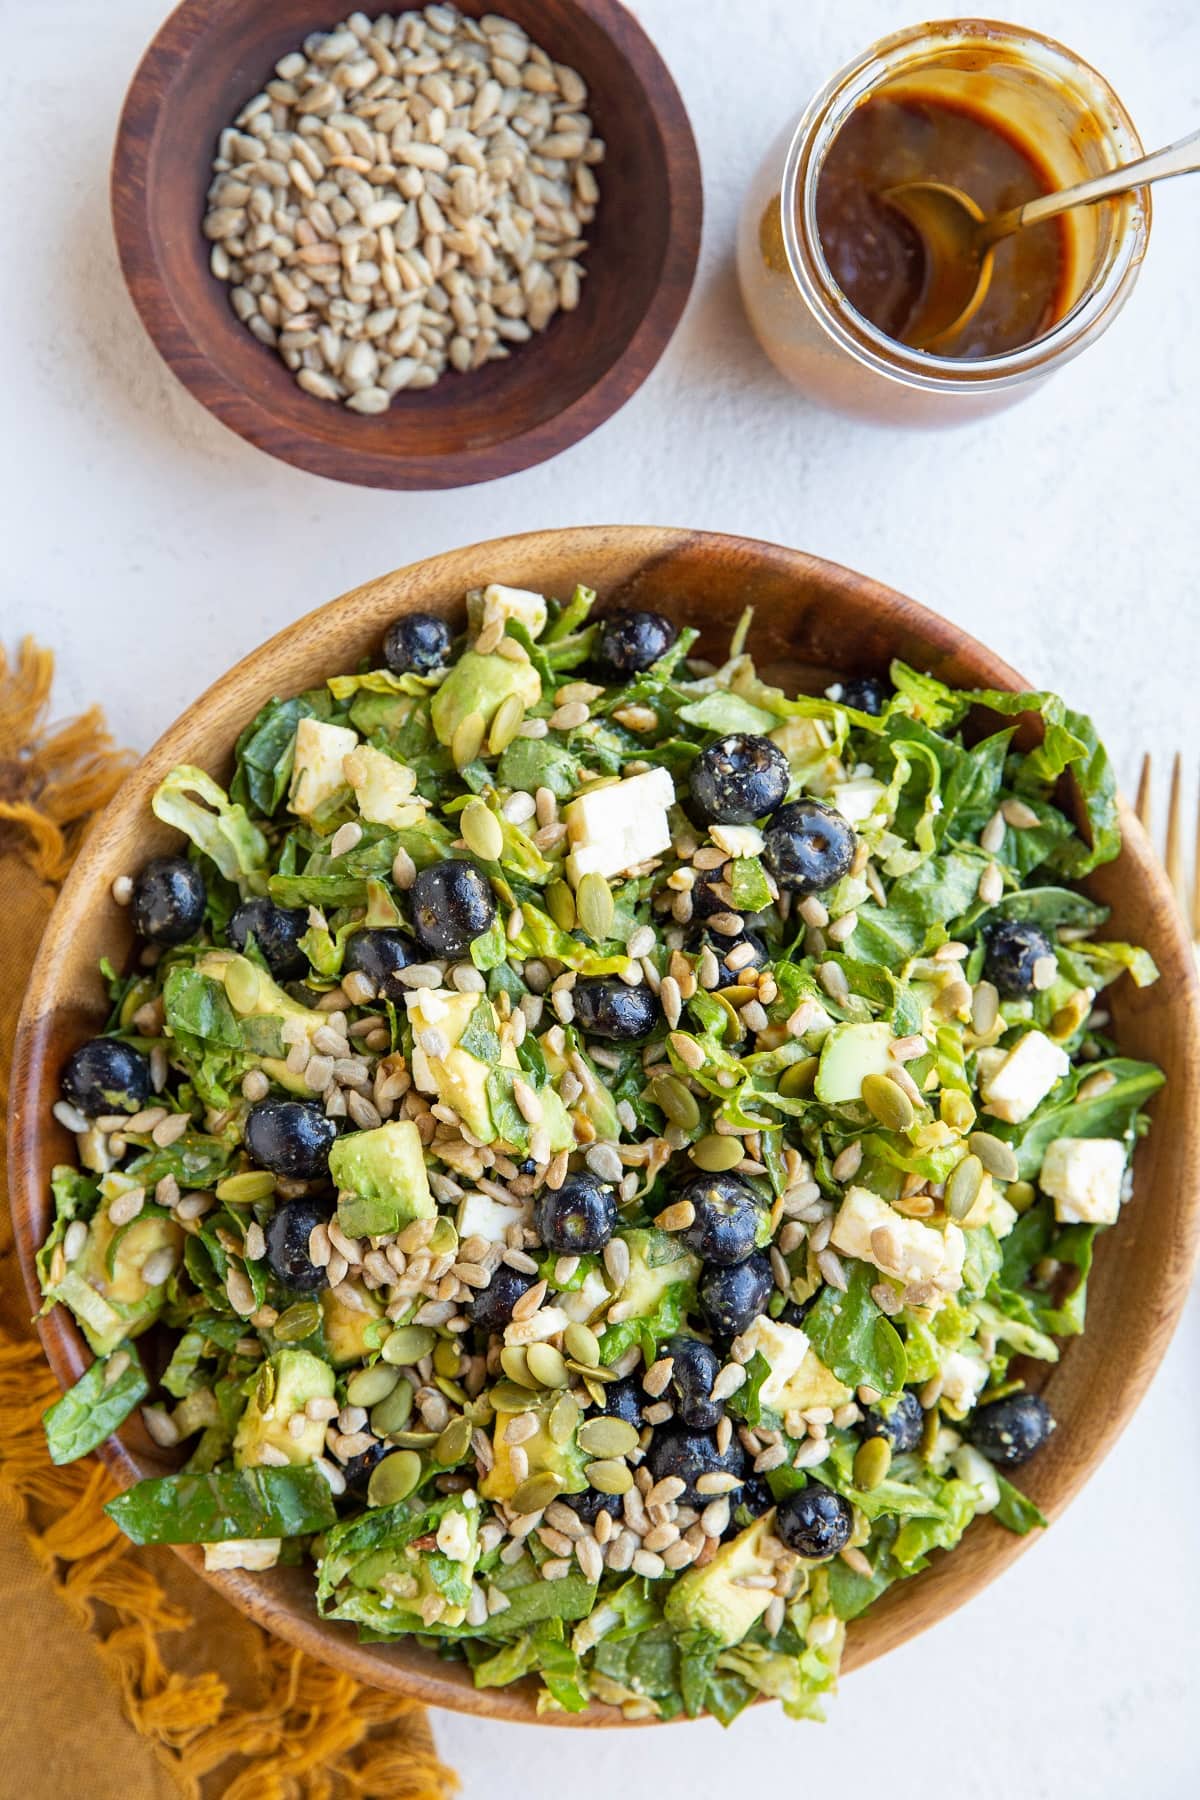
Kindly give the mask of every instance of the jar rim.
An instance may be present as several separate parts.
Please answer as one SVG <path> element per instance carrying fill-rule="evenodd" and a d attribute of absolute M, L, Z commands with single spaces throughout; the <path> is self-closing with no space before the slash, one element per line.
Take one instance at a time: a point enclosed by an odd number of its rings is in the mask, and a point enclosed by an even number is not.
<path fill-rule="evenodd" d="M 1112 166 L 1144 155 L 1141 139 L 1121 101 L 1098 70 L 1056 40 L 1031 29 L 981 18 L 920 23 L 883 38 L 832 76 L 805 109 L 788 144 L 779 199 L 783 242 L 792 279 L 820 327 L 856 360 L 896 383 L 928 392 L 992 392 L 1017 385 L 1074 357 L 1104 330 L 1128 298 L 1146 251 L 1151 217 L 1150 189 L 1136 188 L 1118 202 L 1124 212 L 1104 267 L 1067 313 L 1045 333 L 1024 346 L 988 358 L 958 359 L 917 350 L 893 340 L 857 312 L 838 286 L 823 252 L 816 221 L 816 188 L 825 152 L 853 107 L 905 65 L 888 61 L 912 52 L 960 49 L 974 42 L 1035 53 L 1039 63 L 1049 66 L 1098 123 L 1100 140 L 1113 154 Z"/>

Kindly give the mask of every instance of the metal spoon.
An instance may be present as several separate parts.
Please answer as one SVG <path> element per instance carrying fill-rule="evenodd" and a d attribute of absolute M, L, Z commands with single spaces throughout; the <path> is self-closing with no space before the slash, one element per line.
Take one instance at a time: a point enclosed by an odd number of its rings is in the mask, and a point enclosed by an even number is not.
<path fill-rule="evenodd" d="M 1200 169 L 1200 130 L 1159 151 L 1067 189 L 1052 193 L 987 219 L 971 196 L 950 185 L 929 181 L 910 181 L 883 191 L 882 198 L 904 216 L 918 232 L 926 255 L 926 276 L 922 296 L 903 333 L 903 340 L 913 348 L 932 350 L 941 347 L 963 329 L 984 302 L 991 281 L 994 245 L 1022 228 L 1056 216 L 1076 206 L 1092 203 L 1149 183 Z"/>

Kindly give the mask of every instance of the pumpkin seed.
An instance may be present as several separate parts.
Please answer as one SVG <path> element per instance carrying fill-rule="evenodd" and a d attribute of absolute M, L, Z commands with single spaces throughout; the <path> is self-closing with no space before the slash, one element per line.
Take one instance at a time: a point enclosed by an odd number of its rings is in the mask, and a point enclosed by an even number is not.
<path fill-rule="evenodd" d="M 633 1476 L 625 1462 L 603 1459 L 586 1464 L 585 1473 L 591 1486 L 601 1493 L 613 1495 L 626 1494 L 633 1486 Z"/>
<path fill-rule="evenodd" d="M 488 754 L 499 755 L 514 739 L 525 717 L 525 706 L 517 694 L 510 694 L 501 704 L 494 715 L 488 737 Z"/>
<path fill-rule="evenodd" d="M 709 1000 L 715 1002 L 725 1015 L 725 1030 L 723 1035 L 735 1043 L 741 1040 L 744 1033 L 744 1026 L 735 1007 L 728 999 L 726 990 L 713 990 L 708 993 Z"/>
<path fill-rule="evenodd" d="M 368 1484 L 367 1494 L 368 1506 L 382 1507 L 396 1504 L 409 1496 L 420 1483 L 422 1472 L 421 1458 L 412 1450 L 398 1450 L 383 1457 L 372 1471 Z"/>
<path fill-rule="evenodd" d="M 276 1383 L 274 1367 L 268 1362 L 261 1366 L 255 1384 L 255 1400 L 260 1412 L 265 1412 L 271 1405 L 274 1398 Z"/>
<path fill-rule="evenodd" d="M 853 1473 L 855 1486 L 862 1491 L 870 1491 L 879 1485 L 887 1476 L 892 1458 L 891 1446 L 885 1436 L 875 1436 L 864 1440 L 854 1456 Z"/>
<path fill-rule="evenodd" d="M 592 1403 L 598 1407 L 603 1407 L 606 1403 L 605 1389 L 602 1381 L 596 1379 L 597 1371 L 589 1371 L 584 1374 L 584 1386 Z"/>
<path fill-rule="evenodd" d="M 424 1429 L 407 1429 L 391 1434 L 392 1440 L 398 1445 L 411 1448 L 430 1449 L 436 1444 L 439 1434 L 435 1431 Z"/>
<path fill-rule="evenodd" d="M 978 1157 L 986 1171 L 996 1178 L 1007 1182 L 1016 1180 L 1020 1172 L 1016 1155 L 1010 1145 L 986 1132 L 978 1131 L 972 1133 L 968 1139 L 968 1147 L 973 1154 Z"/>
<path fill-rule="evenodd" d="M 457 1250 L 459 1241 L 457 1231 L 452 1220 L 442 1213 L 435 1218 L 427 1242 L 427 1246 L 433 1255 L 454 1254 Z"/>
<path fill-rule="evenodd" d="M 655 1077 L 651 1085 L 652 1098 L 670 1122 L 687 1131 L 694 1130 L 700 1121 L 700 1112 L 697 1100 L 681 1079 L 671 1073 L 662 1072 Z"/>
<path fill-rule="evenodd" d="M 948 1216 L 955 1221 L 962 1221 L 968 1217 L 979 1195 L 984 1177 L 984 1166 L 979 1156 L 972 1154 L 962 1159 L 953 1170 L 946 1184 L 944 1204 Z"/>
<path fill-rule="evenodd" d="M 509 1380 L 498 1382 L 489 1392 L 488 1397 L 496 1413 L 508 1415 L 525 1411 L 537 1404 L 537 1393 L 529 1387 Z"/>
<path fill-rule="evenodd" d="M 598 1366 L 600 1355 L 599 1341 L 594 1332 L 583 1323 L 572 1321 L 566 1328 L 564 1334 L 564 1345 L 568 1354 L 578 1364 L 591 1368 Z"/>
<path fill-rule="evenodd" d="M 695 1164 L 704 1171 L 715 1173 L 727 1171 L 743 1160 L 745 1153 L 744 1145 L 739 1137 L 710 1134 L 699 1139 L 691 1148 L 690 1155 Z"/>
<path fill-rule="evenodd" d="M 975 1122 L 976 1110 L 968 1095 L 960 1090 L 947 1088 L 942 1091 L 940 1102 L 940 1115 L 942 1122 L 958 1133 L 967 1133 Z"/>
<path fill-rule="evenodd" d="M 438 1390 L 457 1405 L 466 1406 L 469 1398 L 464 1389 L 455 1381 L 445 1376 L 435 1375 L 435 1384 Z"/>
<path fill-rule="evenodd" d="M 612 930 L 614 914 L 614 898 L 610 887 L 603 875 L 593 871 L 584 875 L 578 884 L 574 898 L 579 925 L 597 945 L 607 940 Z"/>
<path fill-rule="evenodd" d="M 590 1366 L 568 1357 L 567 1365 L 570 1370 L 594 1384 L 598 1385 L 603 1396 L 603 1384 L 619 1379 L 612 1371 L 598 1366 Z M 596 1404 L 603 1404 L 603 1398 Z"/>
<path fill-rule="evenodd" d="M 1050 1023 L 1050 1036 L 1061 1042 L 1071 1037 L 1085 1021 L 1091 1010 L 1094 997 L 1086 989 L 1078 991 L 1054 1014 Z"/>
<path fill-rule="evenodd" d="M 819 1056 L 810 1056 L 788 1065 L 778 1081 L 778 1091 L 781 1096 L 792 1098 L 806 1097 L 812 1092 L 819 1065 Z"/>
<path fill-rule="evenodd" d="M 524 1353 L 529 1374 L 545 1388 L 564 1388 L 570 1379 L 563 1355 L 553 1346 L 545 1342 L 530 1344 Z"/>
<path fill-rule="evenodd" d="M 459 820 L 461 834 L 469 849 L 482 860 L 488 862 L 498 861 L 503 851 L 503 832 L 499 820 L 483 800 L 477 798 L 470 801 L 463 810 Z"/>
<path fill-rule="evenodd" d="M 452 1466 L 462 1461 L 470 1447 L 472 1431 L 472 1421 L 465 1416 L 461 1415 L 448 1423 L 438 1438 L 434 1452 L 436 1461 L 443 1466 Z"/>
<path fill-rule="evenodd" d="M 554 881 L 546 888 L 546 902 L 547 908 L 556 925 L 565 932 L 571 932 L 576 926 L 576 901 L 570 888 L 565 881 Z"/>
<path fill-rule="evenodd" d="M 758 990 L 756 986 L 743 983 L 729 985 L 720 989 L 721 998 L 736 1010 L 757 997 Z"/>
<path fill-rule="evenodd" d="M 390 1437 L 406 1427 L 412 1412 L 414 1392 L 411 1382 L 401 1376 L 391 1391 L 371 1408 L 369 1421 L 373 1432 L 379 1437 Z"/>
<path fill-rule="evenodd" d="M 458 1375 L 461 1369 L 462 1361 L 461 1349 L 456 1341 L 451 1339 L 440 1339 L 433 1350 L 433 1362 L 435 1371 L 445 1377 L 452 1378 Z"/>
<path fill-rule="evenodd" d="M 1005 1198 L 1019 1214 L 1028 1211 L 1035 1201 L 1036 1193 L 1032 1184 L 1025 1181 L 1014 1181 L 1006 1188 Z"/>
<path fill-rule="evenodd" d="M 273 1331 L 275 1338 L 281 1343 L 292 1343 L 299 1342 L 313 1335 L 320 1327 L 323 1315 L 320 1305 L 314 1301 L 299 1301 L 288 1308 L 277 1318 Z"/>
<path fill-rule="evenodd" d="M 929 1461 L 935 1453 L 940 1433 L 940 1409 L 936 1403 L 925 1412 L 919 1451 L 922 1460 Z"/>
<path fill-rule="evenodd" d="M 229 1000 L 236 1012 L 243 1015 L 252 1013 L 258 1000 L 261 987 L 259 970 L 244 956 L 234 956 L 226 966 L 224 973 L 224 983 Z"/>
<path fill-rule="evenodd" d="M 550 1412 L 547 1425 L 549 1436 L 555 1444 L 561 1445 L 569 1443 L 576 1429 L 580 1414 L 578 1403 L 569 1392 L 563 1392 L 556 1401 Z"/>
<path fill-rule="evenodd" d="M 215 1190 L 217 1198 L 231 1204 L 249 1204 L 272 1197 L 275 1190 L 275 1176 L 266 1171 L 251 1170 L 223 1178 L 218 1183 Z"/>
<path fill-rule="evenodd" d="M 578 1440 L 580 1447 L 592 1455 L 603 1458 L 620 1457 L 627 1455 L 638 1446 L 639 1433 L 636 1427 L 620 1418 L 605 1415 L 598 1418 L 587 1420 L 578 1430 Z"/>
<path fill-rule="evenodd" d="M 526 1348 L 522 1346 L 505 1346 L 500 1353 L 501 1366 L 508 1377 L 519 1386 L 529 1389 L 536 1389 L 539 1385 L 536 1378 L 531 1374 L 527 1362 Z"/>
<path fill-rule="evenodd" d="M 881 1074 L 870 1074 L 863 1079 L 861 1091 L 862 1101 L 875 1119 L 887 1130 L 902 1132 L 909 1130 L 915 1121 L 915 1110 L 909 1097 L 899 1085 L 889 1077 Z"/>
<path fill-rule="evenodd" d="M 529 1477 L 518 1485 L 511 1498 L 510 1505 L 514 1511 L 521 1514 L 541 1512 L 548 1506 L 562 1489 L 563 1483 L 559 1476 L 548 1470 Z"/>
<path fill-rule="evenodd" d="M 387 1398 L 395 1389 L 402 1378 L 394 1368 L 381 1362 L 369 1367 L 357 1370 L 347 1380 L 346 1396 L 349 1403 L 371 1409 Z"/>
<path fill-rule="evenodd" d="M 475 760 L 482 748 L 485 731 L 485 723 L 482 715 L 477 711 L 473 711 L 462 719 L 452 735 L 451 752 L 456 769 L 461 770 Z"/>
<path fill-rule="evenodd" d="M 405 1366 L 414 1364 L 433 1350 L 436 1340 L 433 1330 L 425 1326 L 409 1325 L 395 1328 L 383 1343 L 381 1351 L 382 1360 L 392 1365 Z"/>

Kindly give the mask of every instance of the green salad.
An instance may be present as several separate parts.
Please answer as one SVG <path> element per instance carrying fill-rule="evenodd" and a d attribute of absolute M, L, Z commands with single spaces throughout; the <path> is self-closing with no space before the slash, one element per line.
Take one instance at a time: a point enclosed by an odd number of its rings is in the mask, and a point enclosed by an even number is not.
<path fill-rule="evenodd" d="M 755 672 L 747 611 L 720 668 L 691 655 L 697 634 L 647 610 L 594 613 L 587 587 L 562 601 L 495 584 L 468 595 L 465 635 L 424 613 L 395 620 L 374 663 L 264 707 L 236 740 L 228 789 L 197 767 L 174 768 L 153 797 L 155 816 L 190 840 L 114 884 L 139 940 L 125 972 L 104 964 L 112 1017 L 66 1064 L 56 1116 L 79 1148 L 54 1174 L 55 1221 L 38 1259 L 46 1303 L 70 1308 L 97 1361 L 45 1418 L 55 1461 L 86 1455 L 134 1413 L 179 1469 L 125 1491 L 106 1509 L 135 1543 L 198 1543 L 213 1570 L 311 1563 L 318 1611 L 377 1641 L 412 1635 L 489 1687 L 536 1675 L 543 1712 L 609 1706 L 632 1718 L 735 1714 L 761 1694 L 810 1717 L 835 1683 L 847 1626 L 887 1588 L 953 1548 L 980 1513 L 1021 1534 L 1045 1523 L 1014 1477 L 1055 1428 L 1039 1386 L 1083 1321 L 1093 1242 L 1130 1195 L 1130 1157 L 1162 1074 L 1109 1041 L 1102 989 L 1157 974 L 1144 950 L 1105 938 L 1105 911 L 1071 884 L 1120 850 L 1113 777 L 1090 722 L 1049 693 L 959 692 L 906 665 L 793 697 Z"/>

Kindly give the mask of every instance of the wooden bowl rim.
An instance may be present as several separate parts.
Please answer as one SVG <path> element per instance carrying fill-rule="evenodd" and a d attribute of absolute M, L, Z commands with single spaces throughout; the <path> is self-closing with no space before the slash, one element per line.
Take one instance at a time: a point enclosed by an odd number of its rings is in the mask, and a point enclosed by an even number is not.
<path fill-rule="evenodd" d="M 852 594 L 891 629 L 918 630 L 935 650 L 967 660 L 977 669 L 980 685 L 1024 691 L 1031 685 L 971 635 L 896 590 L 838 564 L 763 540 L 669 528 L 595 526 L 509 535 L 418 561 L 354 588 L 286 627 L 227 671 L 168 728 L 129 776 L 85 842 L 48 923 L 18 1023 L 9 1114 L 9 1184 L 14 1233 L 32 1312 L 40 1306 L 33 1227 L 39 1121 L 24 1110 L 21 1095 L 38 1091 L 55 1006 L 59 946 L 69 945 L 76 921 L 95 903 L 103 829 L 142 812 L 144 797 L 170 766 L 187 759 L 195 727 L 216 704 L 236 694 L 247 718 L 275 691 L 268 672 L 276 657 L 315 622 L 345 613 L 351 620 L 364 605 L 394 616 L 395 599 L 380 591 L 397 578 L 439 592 L 463 566 L 536 552 L 569 538 L 576 563 L 602 580 L 606 552 L 637 559 L 639 570 L 685 551 L 746 563 L 821 589 L 829 597 Z M 360 1645 L 352 1628 L 319 1618 L 274 1595 L 266 1581 L 241 1572 L 205 1572 L 199 1549 L 178 1545 L 176 1554 L 242 1612 L 293 1645 L 363 1681 L 429 1704 L 492 1719 L 590 1729 L 659 1723 L 607 1716 L 611 1709 L 537 1716 L 532 1677 L 509 1688 L 476 1690 L 463 1665 L 442 1665 L 416 1645 Z M 1053 1494 L 1041 1502 L 1051 1522 L 1062 1513 L 1121 1435 L 1161 1361 L 1183 1309 L 1200 1241 L 1200 1149 L 1188 1141 L 1161 1273 L 1162 1305 L 1156 1318 L 1123 1342 L 1120 1397 L 1078 1459 L 1061 1471 Z M 921 1607 L 924 1575 L 897 1585 L 888 1597 L 895 1602 L 867 1641 L 851 1630 L 842 1671 L 848 1673 L 916 1635 L 968 1601 L 1036 1542 L 1040 1533 L 1018 1538 L 985 1518 L 975 1522 L 972 1532 L 986 1534 L 987 1553 L 974 1571 L 943 1555 L 937 1559 L 939 1607 Z M 1183 976 L 1169 1004 L 1185 1021 L 1189 1041 L 1200 1041 L 1200 994 L 1189 940 L 1165 873 L 1135 815 L 1121 803 L 1126 872 L 1159 911 Z M 65 1307 L 35 1321 L 50 1367 L 65 1390 L 92 1358 Z M 138 1462 L 121 1438 L 109 1438 L 98 1453 L 122 1489 L 141 1478 Z M 1181 1077 L 1185 1116 L 1200 1116 L 1200 1067 L 1192 1060 Z"/>
<path fill-rule="evenodd" d="M 150 205 L 149 168 L 163 110 L 194 49 L 196 36 L 217 0 L 180 0 L 146 47 L 126 92 L 113 148 L 110 173 L 110 209 L 120 268 L 133 304 L 150 339 L 174 376 L 205 409 L 241 438 L 274 457 L 307 472 L 351 484 L 396 490 L 433 491 L 467 486 L 513 474 L 546 461 L 589 435 L 631 399 L 655 368 L 675 332 L 690 297 L 699 256 L 703 216 L 703 190 L 699 152 L 684 103 L 667 64 L 639 20 L 618 0 L 566 0 L 603 30 L 615 54 L 634 71 L 654 105 L 661 132 L 670 197 L 669 230 L 653 295 L 642 319 L 621 352 L 572 403 L 500 443 L 466 448 L 432 462 L 426 453 L 385 454 L 322 441 L 288 428 L 285 437 L 273 414 L 246 385 L 218 375 L 194 338 L 187 316 L 177 308 L 160 272 Z"/>

